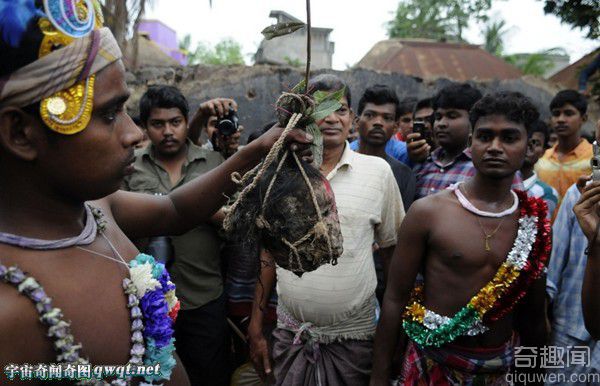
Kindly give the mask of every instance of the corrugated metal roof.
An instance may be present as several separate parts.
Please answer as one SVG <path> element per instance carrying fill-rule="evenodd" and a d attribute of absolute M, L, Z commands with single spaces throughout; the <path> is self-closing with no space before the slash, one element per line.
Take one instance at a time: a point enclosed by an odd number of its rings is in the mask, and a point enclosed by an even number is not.
<path fill-rule="evenodd" d="M 357 63 L 356 67 L 389 72 L 396 72 L 427 79 L 432 79 L 443 77 L 458 81 L 504 79 L 515 79 L 522 76 L 521 70 L 493 55 L 476 45 L 440 42 L 424 39 L 391 39 L 379 42 Z"/>
<path fill-rule="evenodd" d="M 578 89 L 578 80 L 580 71 L 590 63 L 594 59 L 596 55 L 600 53 L 600 48 L 597 49 L 589 53 L 574 63 L 566 67 L 552 76 L 548 79 L 553 82 L 557 83 L 564 87 L 574 89 Z"/>

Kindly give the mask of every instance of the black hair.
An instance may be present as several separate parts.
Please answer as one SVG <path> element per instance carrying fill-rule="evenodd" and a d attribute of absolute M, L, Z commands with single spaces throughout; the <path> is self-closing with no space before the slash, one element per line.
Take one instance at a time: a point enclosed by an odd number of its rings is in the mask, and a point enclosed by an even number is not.
<path fill-rule="evenodd" d="M 418 100 L 417 99 L 417 98 L 412 97 L 409 97 L 402 99 L 399 104 L 399 109 L 398 107 L 396 118 L 400 118 L 399 117 L 408 113 L 412 113 Z"/>
<path fill-rule="evenodd" d="M 549 135 L 550 133 L 547 123 L 539 119 L 536 120 L 536 121 L 531 124 L 530 137 L 534 133 L 538 132 L 544 135 L 544 141 L 543 145 L 546 149 L 548 146 Z"/>
<path fill-rule="evenodd" d="M 310 94 L 311 94 L 317 91 L 337 91 L 343 88 L 344 90 L 344 95 L 348 101 L 348 105 L 351 106 L 351 94 L 350 89 L 347 83 L 342 79 L 336 75 L 330 74 L 321 74 L 314 77 L 309 80 L 308 89 Z"/>
<path fill-rule="evenodd" d="M 271 121 L 263 126 L 262 128 L 254 131 L 249 134 L 247 140 L 247 144 L 251 144 L 250 143 L 258 138 L 265 133 L 270 129 L 276 124 L 277 124 L 277 121 Z"/>
<path fill-rule="evenodd" d="M 482 94 L 478 89 L 467 83 L 453 83 L 441 89 L 433 99 L 433 106 L 434 110 L 441 108 L 446 108 L 444 109 L 453 108 L 468 111 L 472 109 L 476 102 L 482 98 Z"/>
<path fill-rule="evenodd" d="M 571 89 L 567 89 L 558 92 L 551 101 L 549 106 L 550 110 L 563 107 L 567 104 L 573 105 L 579 112 L 582 116 L 586 114 L 587 110 L 587 100 L 583 95 L 576 91 Z"/>
<path fill-rule="evenodd" d="M 153 108 L 178 108 L 186 120 L 188 120 L 189 106 L 187 101 L 179 89 L 173 86 L 165 85 L 154 85 L 149 87 L 142 97 L 139 103 L 140 119 L 143 127 L 146 127 L 150 115 Z"/>
<path fill-rule="evenodd" d="M 358 115 L 362 114 L 363 111 L 367 103 L 372 103 L 376 105 L 393 104 L 395 108 L 395 116 L 396 120 L 401 114 L 400 109 L 400 103 L 395 91 L 391 88 L 385 85 L 377 84 L 366 89 L 364 93 L 359 101 L 358 108 Z"/>
<path fill-rule="evenodd" d="M 426 108 L 433 108 L 433 98 L 426 98 L 419 100 L 415 105 L 413 110 L 413 114 L 417 112 L 416 111 Z"/>
<path fill-rule="evenodd" d="M 531 131 L 533 123 L 539 118 L 539 113 L 532 100 L 519 92 L 503 91 L 486 95 L 477 102 L 470 111 L 469 115 L 472 127 L 474 128 L 477 121 L 483 117 L 493 115 L 501 115 L 511 122 L 520 123 L 524 125 L 527 131 L 528 135 Z"/>
<path fill-rule="evenodd" d="M 228 234 L 232 243 L 240 245 L 243 250 L 258 255 L 260 245 L 272 252 L 276 262 L 284 269 L 303 272 L 285 257 L 276 253 L 283 253 L 290 248 L 284 240 L 299 240 L 307 234 L 318 220 L 318 216 L 310 199 L 310 194 L 305 180 L 299 176 L 298 167 L 292 157 L 288 157 L 279 170 L 277 161 L 269 166 L 258 182 L 256 189 L 251 190 L 232 215 L 232 229 Z M 304 247 L 298 246 L 298 260 L 303 262 L 304 271 L 312 271 L 318 267 L 320 259 L 314 257 L 323 256 L 328 256 L 327 244 L 321 239 L 314 238 Z M 314 189 L 318 201 L 322 206 L 325 201 L 326 189 L 323 175 L 313 165 L 301 160 L 299 161 Z M 258 224 L 257 219 L 262 218 L 268 222 L 268 227 L 262 228 Z M 334 253 L 341 254 L 341 251 L 334 249 Z M 264 200 L 268 192 L 268 202 Z M 270 185 L 276 175 L 275 183 Z M 315 189 L 320 185 L 322 189 Z"/>

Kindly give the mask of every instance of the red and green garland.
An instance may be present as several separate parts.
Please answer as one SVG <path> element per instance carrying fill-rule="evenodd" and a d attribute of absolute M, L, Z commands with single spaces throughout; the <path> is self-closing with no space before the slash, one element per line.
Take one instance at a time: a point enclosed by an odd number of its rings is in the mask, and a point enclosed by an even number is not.
<path fill-rule="evenodd" d="M 406 310 L 403 323 L 404 328 L 410 338 L 422 347 L 433 346 L 437 347 L 450 342 L 463 335 L 476 335 L 487 331 L 485 324 L 498 320 L 511 311 L 519 300 L 525 295 L 532 282 L 541 276 L 551 250 L 550 227 L 547 217 L 547 206 L 542 199 L 527 196 L 524 192 L 517 191 L 520 210 L 518 233 L 513 246 L 506 259 L 490 282 L 485 286 L 452 318 L 442 316 L 425 308 L 422 304 L 423 290 L 422 286 L 415 288 L 413 300 Z"/>

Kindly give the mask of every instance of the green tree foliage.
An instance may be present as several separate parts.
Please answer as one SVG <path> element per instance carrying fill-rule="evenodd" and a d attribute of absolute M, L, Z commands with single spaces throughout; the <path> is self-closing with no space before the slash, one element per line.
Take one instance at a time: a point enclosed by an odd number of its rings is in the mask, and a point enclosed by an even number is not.
<path fill-rule="evenodd" d="M 586 33 L 587 38 L 592 39 L 596 39 L 600 38 L 600 2 L 597 0 L 545 0 L 544 10 L 546 14 L 553 14 L 559 17 L 563 23 L 569 24 L 574 28 L 578 28 Z"/>
<path fill-rule="evenodd" d="M 490 9 L 492 0 L 400 0 L 394 19 L 387 24 L 389 38 L 420 38 L 457 40 L 463 41 L 463 33 L 471 20 L 480 21 L 487 21 L 486 12 Z"/>
<path fill-rule="evenodd" d="M 244 64 L 243 56 L 241 52 L 242 48 L 241 44 L 232 39 L 228 38 L 222 40 L 213 47 L 206 43 L 200 42 L 193 51 L 191 48 L 191 35 L 186 35 L 179 43 L 179 48 L 188 57 L 188 64 L 225 65 Z"/>
<path fill-rule="evenodd" d="M 519 68 L 525 75 L 532 75 L 540 77 L 544 77 L 545 72 L 552 68 L 553 64 L 552 56 L 557 55 L 566 55 L 564 48 L 556 47 L 529 54 L 513 54 L 504 56 L 505 60 Z"/>
<path fill-rule="evenodd" d="M 482 32 L 484 37 L 484 49 L 489 52 L 497 56 L 501 56 L 504 51 L 504 40 L 507 33 L 509 29 L 507 28 L 506 21 L 502 19 L 495 20 L 490 20 L 486 23 Z"/>

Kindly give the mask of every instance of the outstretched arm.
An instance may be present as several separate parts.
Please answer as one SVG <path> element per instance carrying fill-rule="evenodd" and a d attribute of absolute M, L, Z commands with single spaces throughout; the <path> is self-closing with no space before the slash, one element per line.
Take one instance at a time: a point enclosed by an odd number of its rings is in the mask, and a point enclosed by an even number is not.
<path fill-rule="evenodd" d="M 127 236 L 131 238 L 136 238 L 160 235 L 174 235 L 181 234 L 192 228 L 201 222 L 206 221 L 225 203 L 227 195 L 231 195 L 235 188 L 234 184 L 231 180 L 231 174 L 235 172 L 242 174 L 250 169 L 260 162 L 261 158 L 265 156 L 284 130 L 280 127 L 274 127 L 258 139 L 238 152 L 218 167 L 175 190 L 167 196 L 155 196 L 122 191 L 114 193 L 105 199 L 117 223 Z M 290 150 L 303 150 L 302 156 L 310 158 L 306 150 L 312 139 L 309 135 L 303 131 L 296 129 L 287 134 L 286 142 L 290 144 Z"/>
<path fill-rule="evenodd" d="M 384 297 L 381 317 L 377 329 L 374 348 L 374 363 L 371 381 L 371 385 L 389 385 L 393 355 L 398 341 L 399 331 L 401 327 L 401 317 L 406 306 L 418 272 L 424 257 L 428 233 L 427 220 L 429 211 L 427 207 L 431 204 L 430 200 L 424 199 L 413 203 L 400 228 L 398 240 L 389 269 L 387 287 Z"/>

